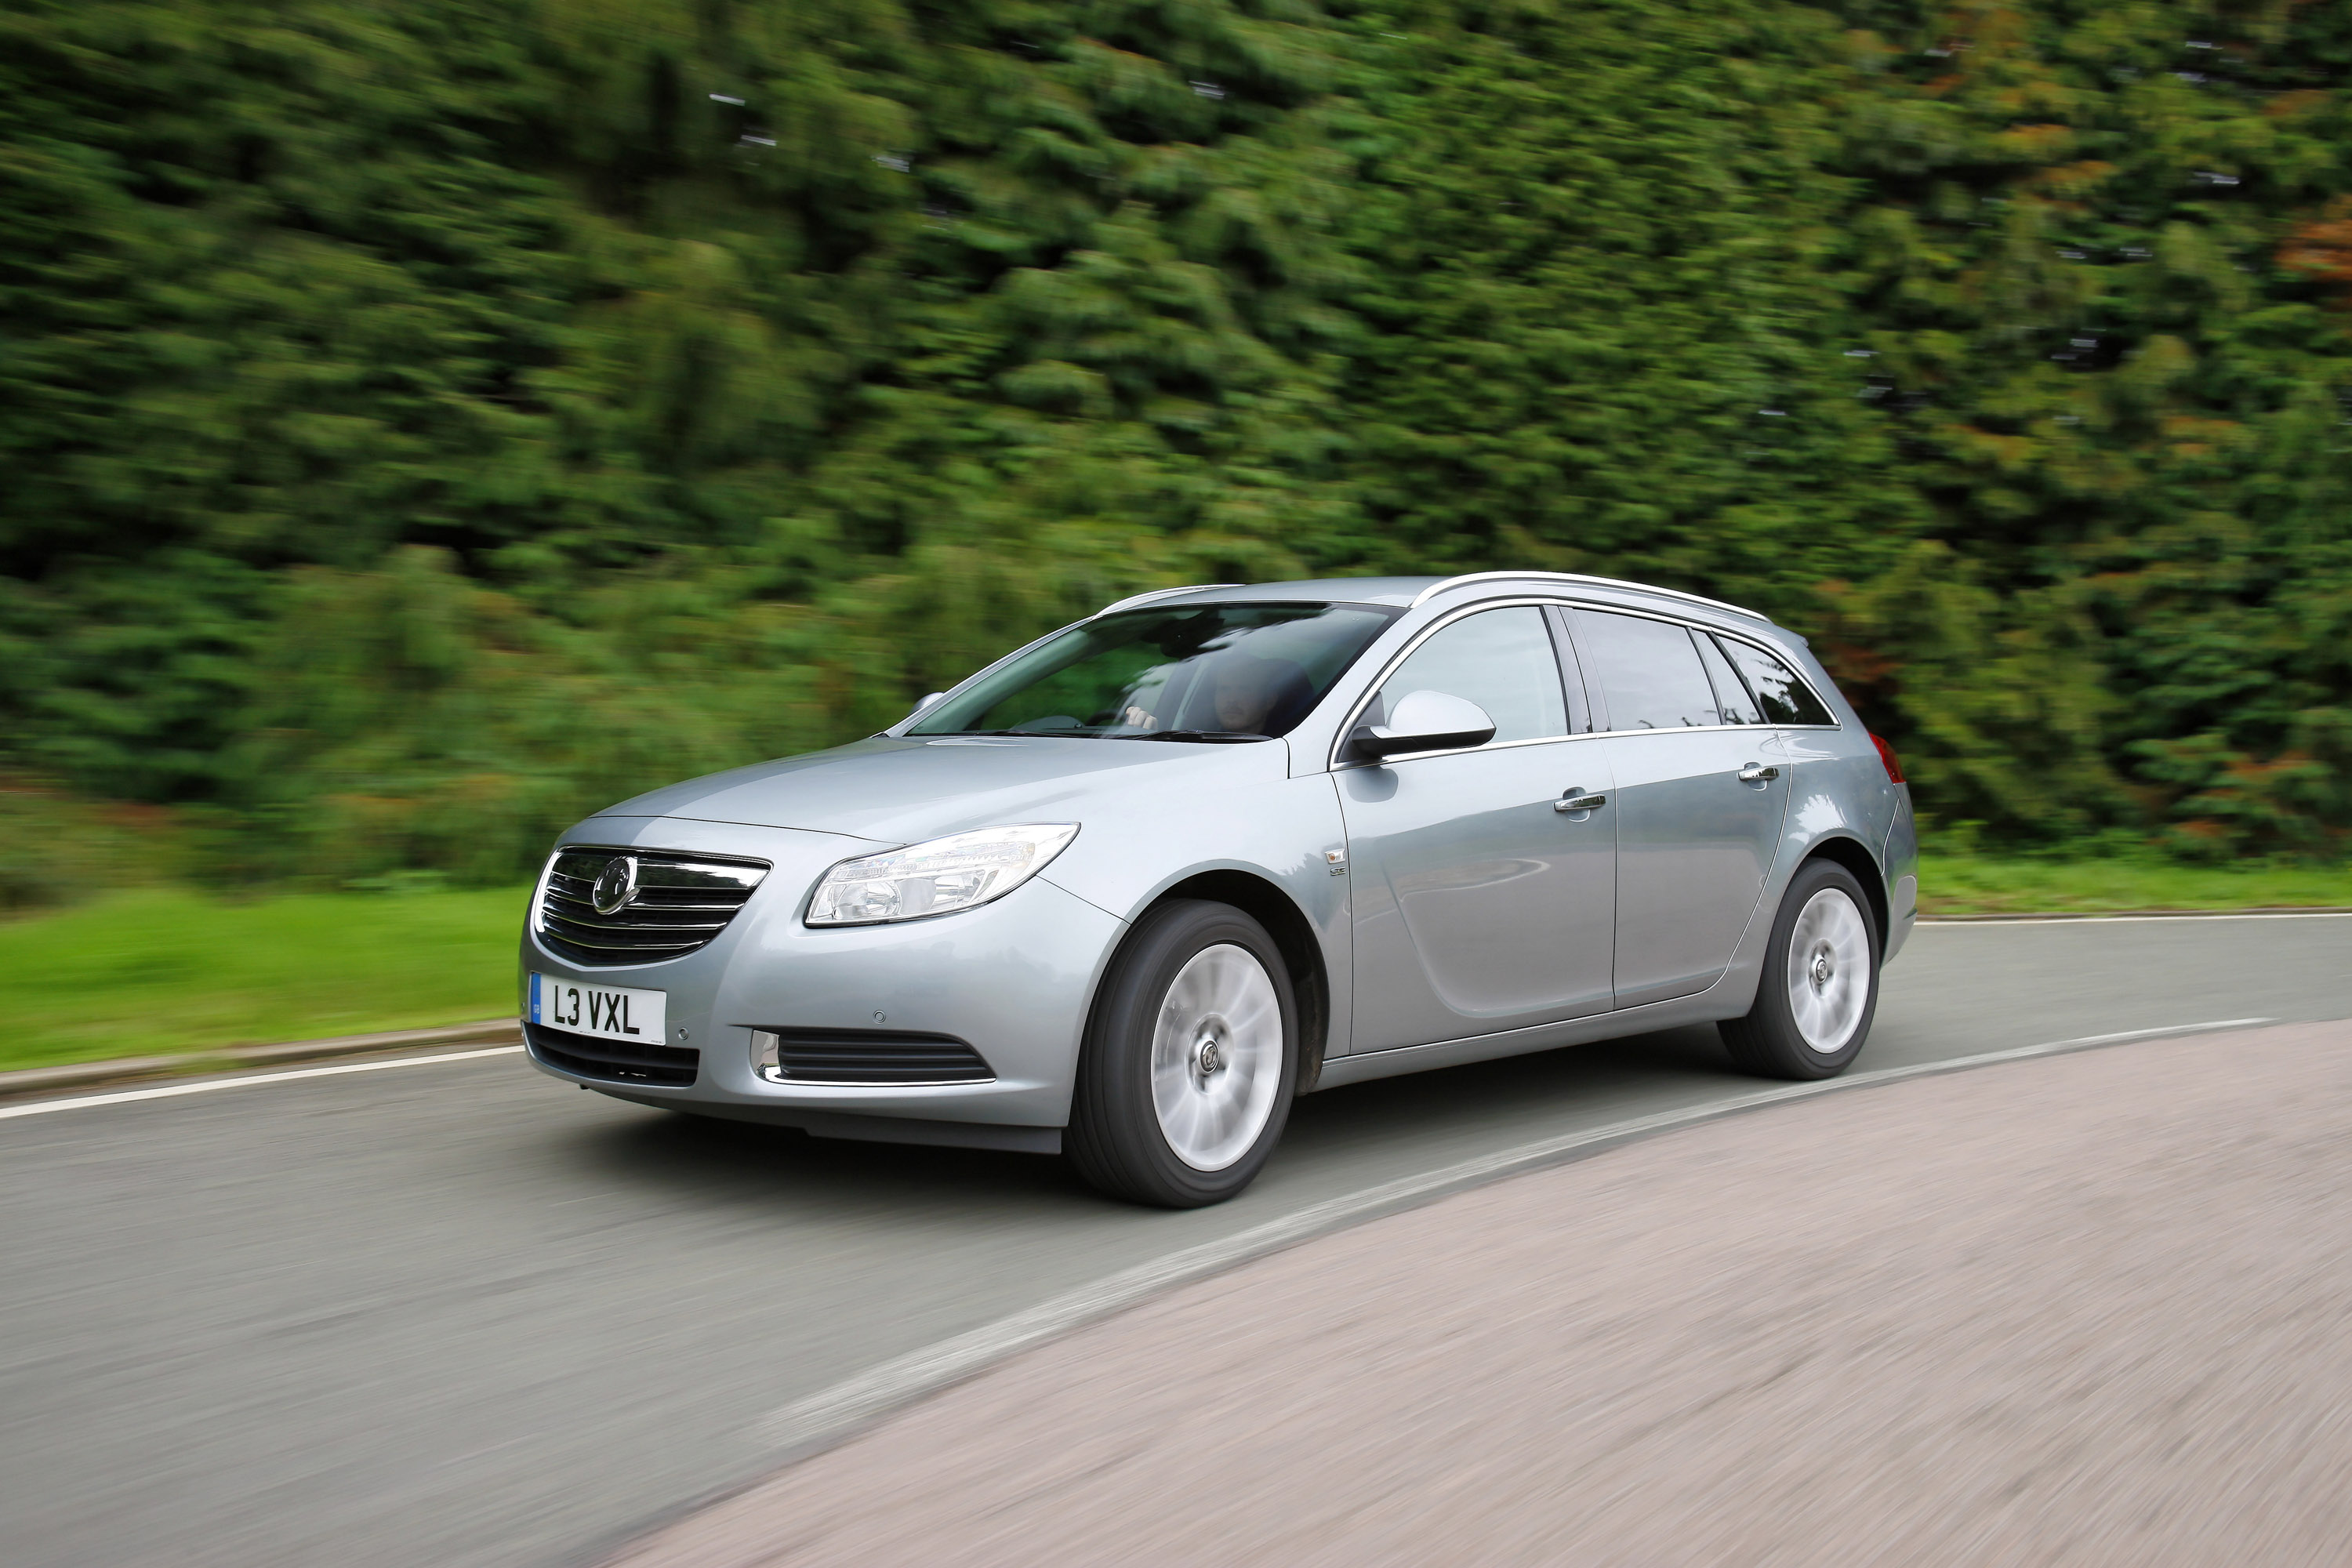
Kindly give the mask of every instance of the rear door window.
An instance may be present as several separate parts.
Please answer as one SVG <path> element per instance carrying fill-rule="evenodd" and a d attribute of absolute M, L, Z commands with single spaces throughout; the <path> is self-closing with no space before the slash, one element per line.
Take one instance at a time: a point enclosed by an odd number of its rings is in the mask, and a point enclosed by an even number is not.
<path fill-rule="evenodd" d="M 1589 678 L 1596 675 L 1604 695 L 1610 729 L 1613 731 L 1667 730 L 1711 726 L 1720 722 L 1715 693 L 1691 634 L 1679 625 L 1638 616 L 1582 609 L 1574 611 L 1577 640 Z"/>
<path fill-rule="evenodd" d="M 1782 661 L 1755 647 L 1734 638 L 1716 638 L 1743 675 L 1767 721 L 1779 724 L 1835 726 L 1837 721 L 1815 694 Z"/>

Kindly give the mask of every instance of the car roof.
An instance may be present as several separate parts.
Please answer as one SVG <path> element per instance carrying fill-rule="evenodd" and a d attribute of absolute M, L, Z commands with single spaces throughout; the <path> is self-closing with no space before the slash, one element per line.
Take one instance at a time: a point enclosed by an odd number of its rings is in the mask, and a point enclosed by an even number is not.
<path fill-rule="evenodd" d="M 1758 611 L 1682 591 L 1617 579 L 1531 570 L 1523 572 L 1486 572 L 1446 577 L 1432 575 L 1313 579 L 1276 583 L 1207 584 L 1158 591 L 1118 601 L 1097 614 L 1150 605 L 1311 601 L 1365 604 L 1412 608 L 1451 590 L 1486 584 L 1502 587 L 1514 584 L 1556 590 L 1564 587 L 1600 591 L 1604 595 L 1631 595 L 1696 605 L 1769 626 L 1773 622 Z"/>

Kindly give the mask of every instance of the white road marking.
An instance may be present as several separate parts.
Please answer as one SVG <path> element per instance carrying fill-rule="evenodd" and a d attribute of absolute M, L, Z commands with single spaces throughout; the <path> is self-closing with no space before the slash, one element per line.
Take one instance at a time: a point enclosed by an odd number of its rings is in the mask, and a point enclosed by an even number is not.
<path fill-rule="evenodd" d="M 980 1373 L 998 1362 L 1184 1284 L 1385 1212 L 1622 1142 L 1710 1121 L 1757 1107 L 1873 1085 L 2138 1039 L 2258 1026 L 2276 1019 L 2242 1018 L 2105 1034 L 1789 1085 L 1543 1140 L 1346 1194 L 1109 1276 L 1032 1308 L 890 1361 L 773 1412 L 753 1427 L 756 1441 L 782 1451 L 780 1460 L 830 1443 L 902 1405 Z"/>
<path fill-rule="evenodd" d="M 0 1121 L 81 1108 L 190 1095 L 299 1079 L 400 1068 L 520 1053 L 524 1047 L 514 1045 L 407 1058 L 333 1065 L 117 1091 L 9 1106 L 0 1106 Z"/>

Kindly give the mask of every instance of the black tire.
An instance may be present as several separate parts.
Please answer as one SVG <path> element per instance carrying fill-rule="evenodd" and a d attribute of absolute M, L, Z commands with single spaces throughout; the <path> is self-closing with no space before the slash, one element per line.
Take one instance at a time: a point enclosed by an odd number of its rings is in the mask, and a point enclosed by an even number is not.
<path fill-rule="evenodd" d="M 1297 1083 L 1299 1025 L 1296 997 L 1278 948 L 1259 923 L 1239 909 L 1206 900 L 1177 900 L 1148 911 L 1115 958 L 1097 999 L 1080 1057 L 1065 1150 L 1082 1177 L 1106 1194 L 1157 1207 L 1191 1208 L 1219 1203 L 1237 1194 L 1255 1178 L 1282 1135 Z M 1156 1023 L 1180 973 L 1199 955 L 1221 943 L 1239 947 L 1258 961 L 1278 1005 L 1281 1033 L 1278 1072 L 1264 1125 L 1242 1154 L 1216 1170 L 1199 1169 L 1176 1153 L 1155 1110 L 1151 1062 Z"/>
<path fill-rule="evenodd" d="M 1830 860 L 1813 860 L 1801 867 L 1784 895 L 1768 942 L 1755 1003 L 1744 1017 L 1719 1022 L 1718 1032 L 1735 1064 L 1747 1072 L 1778 1079 L 1811 1080 L 1835 1077 L 1851 1064 L 1868 1038 L 1878 996 L 1882 938 L 1864 889 L 1848 869 Z M 1866 984 L 1856 1018 L 1835 1049 L 1822 1049 L 1808 1040 L 1797 1017 L 1790 990 L 1801 981 L 1790 975 L 1790 946 L 1801 916 L 1817 897 L 1826 892 L 1843 894 L 1857 913 L 1867 952 Z"/>

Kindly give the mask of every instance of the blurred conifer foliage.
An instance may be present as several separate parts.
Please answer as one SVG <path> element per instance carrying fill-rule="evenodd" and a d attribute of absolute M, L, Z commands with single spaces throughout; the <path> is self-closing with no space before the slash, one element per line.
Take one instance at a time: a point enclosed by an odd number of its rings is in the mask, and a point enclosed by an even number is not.
<path fill-rule="evenodd" d="M 867 733 L 1004 648 L 1126 592 L 1180 581 L 1522 565 L 1639 576 L 1753 603 L 1804 632 L 1911 769 L 1923 805 L 2020 841 L 2098 831 L 2158 837 L 2189 854 L 2340 851 L 2352 802 L 2352 10 L 2339 5 L 1518 0 L 1312 7 L 1302 0 L 12 0 L 0 44 L 0 761 L 96 797 L 175 804 L 237 874 L 361 877 L 412 866 L 490 881 L 525 871 L 564 821 L 654 782 Z"/>

